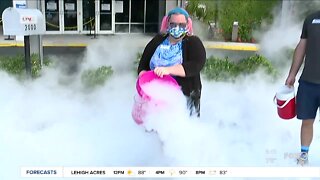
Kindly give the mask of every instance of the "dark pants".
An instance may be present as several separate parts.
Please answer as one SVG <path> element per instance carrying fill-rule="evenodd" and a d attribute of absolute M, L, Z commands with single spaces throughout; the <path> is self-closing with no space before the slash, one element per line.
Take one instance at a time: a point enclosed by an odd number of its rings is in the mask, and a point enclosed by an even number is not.
<path fill-rule="evenodd" d="M 300 80 L 297 95 L 297 102 L 296 106 L 297 112 L 297 118 L 302 120 L 307 119 L 315 119 L 317 111 L 320 105 L 320 84 L 316 84 Z"/>
<path fill-rule="evenodd" d="M 190 93 L 190 96 L 187 97 L 187 105 L 190 111 L 190 116 L 197 115 L 195 116 L 200 117 L 200 104 L 201 90 L 195 90 Z"/>

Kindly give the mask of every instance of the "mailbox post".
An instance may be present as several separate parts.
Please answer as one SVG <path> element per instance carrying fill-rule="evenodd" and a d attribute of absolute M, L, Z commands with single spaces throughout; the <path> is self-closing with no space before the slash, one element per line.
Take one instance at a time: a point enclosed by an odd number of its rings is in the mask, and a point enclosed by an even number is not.
<path fill-rule="evenodd" d="M 27 75 L 31 76 L 31 71 L 30 48 L 30 40 L 29 36 L 32 35 L 37 35 L 44 34 L 45 32 L 45 23 L 43 15 L 38 9 L 18 9 L 10 7 L 3 11 L 2 17 L 3 21 L 3 34 L 6 35 L 20 35 L 24 36 L 24 40 L 25 60 L 25 66 L 27 74 Z"/>
<path fill-rule="evenodd" d="M 25 64 L 26 72 L 29 77 L 31 77 L 32 71 L 31 72 L 32 68 L 31 62 L 30 51 L 30 40 L 29 36 L 24 36 L 24 46 L 25 60 Z"/>

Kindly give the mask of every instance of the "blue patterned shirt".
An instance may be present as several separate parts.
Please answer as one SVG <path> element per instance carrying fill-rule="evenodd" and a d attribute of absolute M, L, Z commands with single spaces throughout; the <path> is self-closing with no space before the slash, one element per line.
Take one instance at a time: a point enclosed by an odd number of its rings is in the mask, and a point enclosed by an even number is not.
<path fill-rule="evenodd" d="M 157 67 L 166 67 L 173 66 L 178 64 L 182 64 L 183 61 L 182 56 L 182 41 L 179 42 L 175 44 L 171 44 L 169 40 L 169 38 L 166 38 L 157 48 L 154 53 L 150 61 L 150 69 L 153 70 Z"/>

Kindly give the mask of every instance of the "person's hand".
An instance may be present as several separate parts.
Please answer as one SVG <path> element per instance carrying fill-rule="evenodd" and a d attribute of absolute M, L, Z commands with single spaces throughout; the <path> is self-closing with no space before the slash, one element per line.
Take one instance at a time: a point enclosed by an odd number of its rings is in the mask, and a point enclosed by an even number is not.
<path fill-rule="evenodd" d="M 285 85 L 290 86 L 288 87 L 293 87 L 295 82 L 295 76 L 291 76 L 289 75 L 286 80 L 285 83 Z"/>
<path fill-rule="evenodd" d="M 162 78 L 164 75 L 169 75 L 170 73 L 168 67 L 156 67 L 154 70 L 155 74 L 160 77 Z"/>

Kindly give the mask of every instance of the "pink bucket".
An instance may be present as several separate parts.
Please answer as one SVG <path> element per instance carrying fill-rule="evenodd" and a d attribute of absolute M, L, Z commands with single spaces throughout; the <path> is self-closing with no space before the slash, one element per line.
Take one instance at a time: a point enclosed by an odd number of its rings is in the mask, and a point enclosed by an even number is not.
<path fill-rule="evenodd" d="M 147 95 L 141 87 L 143 84 L 151 82 L 152 80 L 156 80 L 156 79 L 168 84 L 168 83 L 172 85 L 180 88 L 178 84 L 174 78 L 169 75 L 166 75 L 162 77 L 162 78 L 158 76 L 152 71 L 147 71 L 139 77 L 136 84 L 136 88 L 139 95 L 144 99 L 150 100 L 151 98 L 148 94 Z"/>
<path fill-rule="evenodd" d="M 162 78 L 158 76 L 152 71 L 147 71 L 139 77 L 136 83 L 136 88 L 138 93 L 139 94 L 134 97 L 134 103 L 132 111 L 132 116 L 134 120 L 137 124 L 141 124 L 143 123 L 143 119 L 147 113 L 146 110 L 148 106 L 151 103 L 152 97 L 145 92 L 142 87 L 142 85 L 150 82 L 154 80 L 157 80 L 164 83 L 165 84 L 169 84 L 175 87 L 180 90 L 180 87 L 174 78 L 169 75 L 166 75 Z M 160 103 L 158 102 L 152 102 L 155 103 Z"/>
<path fill-rule="evenodd" d="M 138 95 L 135 95 L 134 98 L 134 103 L 132 111 L 132 116 L 135 122 L 139 125 L 143 123 L 143 118 L 144 118 L 146 114 L 146 110 L 147 106 L 148 105 L 146 100 L 142 99 L 143 98 Z"/>

